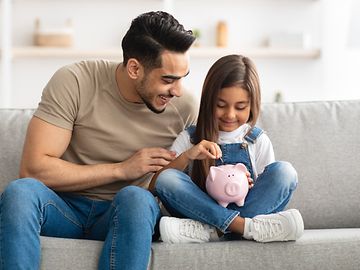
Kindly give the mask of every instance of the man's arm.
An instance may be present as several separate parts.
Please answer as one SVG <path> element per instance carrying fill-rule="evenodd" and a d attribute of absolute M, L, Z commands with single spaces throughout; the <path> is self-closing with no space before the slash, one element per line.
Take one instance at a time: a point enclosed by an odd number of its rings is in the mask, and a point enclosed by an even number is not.
<path fill-rule="evenodd" d="M 190 161 L 196 160 L 211 159 L 217 159 L 221 157 L 222 153 L 219 145 L 215 143 L 210 141 L 202 140 L 201 142 L 182 153 L 174 160 L 155 173 L 150 182 L 149 187 L 150 192 L 154 192 L 156 181 L 160 173 L 164 170 L 170 168 L 176 169 L 182 171 L 184 171 L 188 165 Z"/>
<path fill-rule="evenodd" d="M 170 168 L 175 169 L 182 171 L 184 171 L 187 167 L 189 163 L 189 159 L 187 155 L 185 153 L 181 153 L 177 158 L 161 169 L 156 172 L 153 176 L 149 184 L 148 190 L 154 193 L 154 192 L 156 181 L 159 175 L 163 170 L 168 169 Z"/>
<path fill-rule="evenodd" d="M 70 143 L 72 133 L 70 130 L 64 129 L 48 123 L 36 117 L 33 117 L 28 128 L 23 153 L 20 170 L 20 177 L 32 177 L 41 181 L 46 185 L 51 188 L 58 191 L 74 191 L 81 190 L 123 180 L 134 180 L 144 175 L 149 172 L 156 172 L 175 158 L 175 154 L 163 148 L 148 148 L 140 150 L 126 161 L 112 164 L 80 165 L 60 159 Z"/>

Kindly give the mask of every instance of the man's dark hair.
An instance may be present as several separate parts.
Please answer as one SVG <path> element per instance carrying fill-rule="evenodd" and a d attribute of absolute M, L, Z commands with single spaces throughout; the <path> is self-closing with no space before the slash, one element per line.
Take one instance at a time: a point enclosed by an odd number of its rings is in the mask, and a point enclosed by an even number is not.
<path fill-rule="evenodd" d="M 185 30 L 183 26 L 171 15 L 162 11 L 158 11 L 156 12 L 149 12 L 140 15 L 133 20 L 129 29 L 122 40 L 123 60 L 123 65 L 126 65 L 130 58 L 136 58 L 147 70 L 161 66 L 161 53 L 165 50 L 182 53 L 186 52 L 194 42 L 195 38 L 191 30 Z"/>

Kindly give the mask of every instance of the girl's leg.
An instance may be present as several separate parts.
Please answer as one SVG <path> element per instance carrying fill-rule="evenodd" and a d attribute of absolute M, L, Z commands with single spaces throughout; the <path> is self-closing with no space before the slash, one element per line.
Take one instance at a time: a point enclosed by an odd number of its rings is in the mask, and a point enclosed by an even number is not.
<path fill-rule="evenodd" d="M 262 175 L 257 179 L 256 183 L 249 193 L 247 198 L 243 207 L 238 207 L 232 204 L 228 209 L 220 206 L 206 194 L 199 189 L 191 180 L 187 175 L 176 170 L 167 170 L 160 174 L 155 185 L 155 189 L 160 198 L 171 214 L 178 216 L 183 216 L 212 225 L 224 232 L 232 231 L 236 233 L 243 234 L 246 238 L 264 242 L 275 241 L 284 241 L 297 239 L 303 233 L 303 222 L 300 213 L 294 209 L 276 214 L 268 215 L 258 215 L 278 212 L 284 208 L 288 202 L 297 184 L 297 176 L 295 171 L 289 163 L 283 162 L 277 162 L 268 166 Z M 181 226 L 184 222 L 172 220 L 173 225 L 167 225 L 168 229 L 165 233 L 176 241 L 192 241 L 188 238 L 180 238 L 176 235 L 181 234 L 181 228 L 173 228 Z M 195 222 L 191 228 L 200 228 L 197 234 L 203 235 L 207 228 Z M 252 219 L 242 217 L 255 217 Z M 165 226 L 160 225 L 160 229 Z M 235 212 L 228 212 L 232 210 Z"/>
<path fill-rule="evenodd" d="M 191 179 L 188 175 L 178 170 L 172 169 L 167 169 L 160 173 L 156 181 L 155 187 L 155 191 L 164 205 L 171 215 L 178 217 L 185 217 L 203 222 L 204 223 L 209 224 L 216 227 L 223 232 L 225 232 L 229 225 L 239 213 L 235 210 L 225 208 L 221 206 L 200 189 Z"/>
<path fill-rule="evenodd" d="M 290 163 L 280 161 L 268 165 L 256 181 L 253 187 L 249 192 L 246 198 L 244 206 L 240 207 L 233 203 L 227 207 L 239 211 L 241 216 L 245 218 L 245 224 L 238 218 L 228 227 L 232 232 L 241 233 L 246 239 L 254 239 L 261 242 L 296 240 L 302 235 L 304 228 L 302 217 L 298 210 L 292 209 L 281 212 L 287 205 L 297 185 L 297 173 Z"/>
<path fill-rule="evenodd" d="M 228 205 L 228 208 L 239 211 L 241 217 L 247 217 L 251 218 L 257 215 L 276 213 L 282 211 L 288 203 L 297 185 L 298 180 L 296 171 L 291 164 L 287 162 L 279 161 L 268 165 L 262 174 L 257 179 L 252 189 L 250 189 L 245 200 L 244 206 L 240 207 L 235 204 Z"/>

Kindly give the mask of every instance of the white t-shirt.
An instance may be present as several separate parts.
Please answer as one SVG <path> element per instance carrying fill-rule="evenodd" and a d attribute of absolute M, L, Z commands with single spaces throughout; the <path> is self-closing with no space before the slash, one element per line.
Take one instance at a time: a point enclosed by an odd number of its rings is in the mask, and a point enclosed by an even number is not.
<path fill-rule="evenodd" d="M 271 142 L 268 136 L 263 132 L 257 139 L 254 143 L 248 143 L 248 148 L 251 161 L 253 167 L 254 179 L 256 181 L 257 176 L 262 173 L 265 167 L 269 164 L 275 162 L 275 157 L 273 147 Z M 250 130 L 251 126 L 247 124 L 244 124 L 232 132 L 228 132 L 220 131 L 219 136 L 218 144 L 242 143 L 246 142 L 244 138 L 248 131 Z M 171 150 L 175 152 L 179 155 L 192 147 L 193 145 L 190 140 L 190 134 L 185 130 L 179 134 L 174 142 L 171 147 Z"/>

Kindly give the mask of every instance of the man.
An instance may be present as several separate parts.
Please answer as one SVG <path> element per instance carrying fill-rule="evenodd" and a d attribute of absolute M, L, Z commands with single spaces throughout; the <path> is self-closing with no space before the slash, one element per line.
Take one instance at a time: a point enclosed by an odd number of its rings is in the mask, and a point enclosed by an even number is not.
<path fill-rule="evenodd" d="M 174 18 L 165 12 L 149 12 L 135 18 L 122 41 L 123 63 L 119 64 L 107 61 L 85 61 L 64 67 L 57 71 L 44 89 L 41 101 L 28 127 L 20 170 L 21 179 L 11 182 L 3 193 L 1 202 L 0 237 L 1 269 L 40 269 L 40 235 L 60 237 L 105 240 L 99 263 L 99 269 L 146 269 L 149 259 L 152 238 L 160 218 L 160 209 L 153 195 L 146 189 L 151 175 L 175 158 L 175 154 L 167 149 L 182 130 L 195 122 L 196 115 L 194 103 L 190 96 L 178 98 L 184 94 L 181 81 L 189 73 L 188 50 L 196 38 Z"/>

